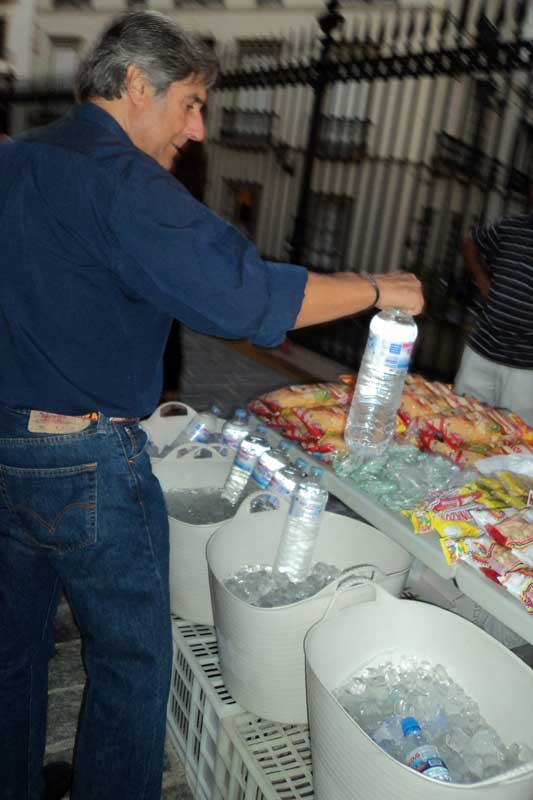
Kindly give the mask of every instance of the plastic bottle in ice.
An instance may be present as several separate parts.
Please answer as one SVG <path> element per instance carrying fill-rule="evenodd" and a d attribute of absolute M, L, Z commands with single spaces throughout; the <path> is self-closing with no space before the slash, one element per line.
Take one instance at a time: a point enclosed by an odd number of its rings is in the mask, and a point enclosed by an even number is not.
<path fill-rule="evenodd" d="M 401 722 L 404 739 L 403 746 L 404 762 L 418 772 L 439 781 L 452 782 L 450 774 L 436 747 L 421 729 L 415 717 L 404 717 Z"/>
<path fill-rule="evenodd" d="M 274 561 L 273 570 L 286 573 L 292 581 L 304 580 L 310 571 L 316 539 L 319 531 L 322 515 L 328 499 L 328 491 L 320 485 L 320 481 L 323 471 L 320 467 L 311 466 L 310 475 L 301 481 L 291 499 L 291 504 Z"/>
<path fill-rule="evenodd" d="M 248 414 L 246 410 L 241 408 L 236 408 L 232 418 L 227 420 L 223 426 L 222 431 L 222 443 L 230 447 L 236 451 L 241 441 L 250 433 L 251 427 L 248 422 Z"/>
<path fill-rule="evenodd" d="M 300 470 L 294 465 L 289 464 L 277 471 L 274 475 L 269 486 L 270 490 L 275 492 L 289 501 L 303 476 Z"/>
<path fill-rule="evenodd" d="M 288 442 L 281 442 L 277 447 L 267 450 L 260 455 L 254 467 L 251 477 L 251 482 L 254 490 L 259 489 L 266 489 L 271 482 L 276 472 L 289 464 L 287 452 L 290 447 Z"/>
<path fill-rule="evenodd" d="M 387 310 L 375 315 L 370 324 L 369 336 L 359 372 L 345 431 L 345 439 L 349 447 L 365 458 L 379 456 L 384 452 L 393 435 L 396 413 L 400 405 L 402 392 L 414 343 L 419 329 L 411 316 L 398 310 Z"/>
<path fill-rule="evenodd" d="M 221 493 L 221 497 L 229 501 L 232 505 L 236 505 L 243 495 L 245 489 L 258 457 L 265 451 L 270 448 L 265 438 L 254 434 L 250 434 L 242 440 L 237 451 L 229 474 Z"/>
<path fill-rule="evenodd" d="M 188 442 L 197 443 L 207 443 L 214 440 L 217 430 L 218 420 L 221 416 L 221 412 L 219 406 L 213 405 L 210 411 L 197 413 L 180 434 L 177 440 L 176 444 L 184 444 Z"/>

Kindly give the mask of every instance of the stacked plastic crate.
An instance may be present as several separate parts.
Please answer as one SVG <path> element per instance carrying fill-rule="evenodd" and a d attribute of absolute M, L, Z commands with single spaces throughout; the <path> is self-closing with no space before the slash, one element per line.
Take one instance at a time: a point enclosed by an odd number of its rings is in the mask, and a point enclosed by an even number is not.
<path fill-rule="evenodd" d="M 226 689 L 219 669 L 217 643 L 214 628 L 174 618 L 173 623 L 174 655 L 172 681 L 167 714 L 167 727 L 169 738 L 184 766 L 186 778 L 195 800 L 309 800 L 313 798 L 310 745 L 307 726 L 283 724 L 267 721 L 243 711 L 233 700 Z"/>

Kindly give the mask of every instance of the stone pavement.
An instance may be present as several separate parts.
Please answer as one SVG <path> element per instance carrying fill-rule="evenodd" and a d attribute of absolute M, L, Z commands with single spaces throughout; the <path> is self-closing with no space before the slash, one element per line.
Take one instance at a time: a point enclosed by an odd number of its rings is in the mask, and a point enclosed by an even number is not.
<path fill-rule="evenodd" d="M 231 413 L 235 406 L 243 404 L 267 390 L 280 387 L 301 379 L 301 373 L 296 369 L 291 380 L 291 369 L 280 365 L 280 371 L 264 364 L 216 339 L 184 330 L 183 341 L 183 360 L 179 398 L 199 411 L 208 408 L 216 401 L 225 416 Z M 81 644 L 78 631 L 67 603 L 63 597 L 55 622 L 56 654 L 50 664 L 49 709 L 46 760 L 71 759 L 77 722 L 85 681 L 85 674 L 81 658 Z M 162 800 L 193 800 L 185 779 L 183 769 L 171 747 L 167 745 Z"/>

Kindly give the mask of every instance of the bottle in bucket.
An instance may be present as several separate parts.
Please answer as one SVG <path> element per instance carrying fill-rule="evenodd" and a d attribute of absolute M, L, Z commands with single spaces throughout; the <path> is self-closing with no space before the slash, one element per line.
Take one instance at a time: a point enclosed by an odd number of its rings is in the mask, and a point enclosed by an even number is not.
<path fill-rule="evenodd" d="M 385 310 L 374 316 L 370 324 L 369 336 L 359 372 L 345 431 L 345 440 L 350 449 L 358 453 L 365 459 L 380 456 L 385 450 L 393 435 L 396 413 L 400 405 L 402 392 L 414 343 L 418 332 L 417 325 L 411 316 L 399 310 Z"/>
<path fill-rule="evenodd" d="M 290 448 L 290 443 L 282 441 L 276 448 L 272 448 L 265 451 L 260 455 L 254 467 L 251 477 L 251 482 L 254 484 L 253 489 L 266 489 L 270 484 L 276 472 L 289 464 L 287 453 Z M 263 431 L 258 427 L 257 431 L 262 435 Z"/>
<path fill-rule="evenodd" d="M 271 479 L 269 489 L 283 497 L 289 501 L 296 490 L 296 488 L 306 473 L 302 470 L 302 466 L 307 466 L 304 458 L 297 458 L 294 464 L 288 464 L 277 471 Z"/>
<path fill-rule="evenodd" d="M 251 474 L 257 460 L 262 453 L 269 449 L 268 443 L 264 437 L 253 434 L 250 434 L 242 440 L 236 453 L 234 461 L 221 493 L 221 497 L 227 500 L 234 506 L 238 504 L 242 497 Z"/>
<path fill-rule="evenodd" d="M 304 477 L 299 484 L 292 498 L 289 513 L 280 540 L 273 566 L 273 571 L 286 573 L 292 581 L 303 581 L 309 573 L 311 567 L 316 539 L 319 531 L 322 515 L 328 499 L 328 491 L 320 485 L 320 481 L 323 471 L 320 467 L 311 466 L 310 477 Z"/>
<path fill-rule="evenodd" d="M 426 734 L 422 732 L 419 724 L 414 717 L 404 717 L 401 722 L 404 739 L 403 751 L 405 764 L 418 772 L 439 781 L 452 782 L 450 774 L 437 749 Z"/>
<path fill-rule="evenodd" d="M 222 443 L 236 451 L 241 441 L 249 434 L 251 429 L 248 423 L 248 414 L 246 410 L 241 408 L 236 408 L 232 418 L 226 421 L 222 429 Z"/>

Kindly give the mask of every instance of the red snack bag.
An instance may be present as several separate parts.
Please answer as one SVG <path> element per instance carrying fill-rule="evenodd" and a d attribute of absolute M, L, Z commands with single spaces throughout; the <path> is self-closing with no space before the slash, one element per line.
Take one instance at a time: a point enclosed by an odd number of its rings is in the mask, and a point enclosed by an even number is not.
<path fill-rule="evenodd" d="M 326 434 L 335 434 L 339 435 L 343 433 L 346 423 L 348 406 L 331 406 L 329 407 L 319 407 L 311 409 L 299 408 L 293 409 L 294 414 L 303 422 L 309 432 L 316 437 L 320 437 Z"/>

